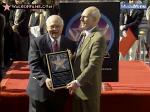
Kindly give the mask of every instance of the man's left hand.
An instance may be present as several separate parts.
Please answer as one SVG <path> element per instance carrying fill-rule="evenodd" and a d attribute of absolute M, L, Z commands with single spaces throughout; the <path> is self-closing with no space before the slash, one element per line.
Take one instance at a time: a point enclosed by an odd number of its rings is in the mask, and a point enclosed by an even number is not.
<path fill-rule="evenodd" d="M 75 79 L 74 81 L 73 81 L 68 84 L 67 85 L 67 89 L 69 89 L 69 93 L 71 94 L 75 93 L 75 91 L 79 86 L 76 81 Z"/>

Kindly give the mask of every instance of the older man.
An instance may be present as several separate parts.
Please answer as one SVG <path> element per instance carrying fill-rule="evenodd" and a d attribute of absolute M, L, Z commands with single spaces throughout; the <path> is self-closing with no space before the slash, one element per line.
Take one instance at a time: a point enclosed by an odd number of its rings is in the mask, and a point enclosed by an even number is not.
<path fill-rule="evenodd" d="M 87 100 L 83 100 L 79 98 L 77 94 L 74 95 L 73 100 L 73 112 L 100 112 L 100 99 L 101 83 L 102 77 L 101 79 L 102 66 L 104 58 L 104 54 L 106 46 L 106 42 L 103 36 L 98 27 L 98 23 L 100 19 L 101 15 L 99 9 L 93 6 L 86 8 L 81 15 L 80 21 L 80 25 L 83 30 L 81 33 L 82 37 L 80 40 L 75 58 L 74 60 L 74 64 L 73 69 L 74 67 L 74 73 L 76 80 L 73 81 L 67 85 L 67 87 L 69 90 L 70 94 L 77 93 L 79 86 L 87 98 Z"/>
<path fill-rule="evenodd" d="M 61 36 L 64 24 L 64 23 L 61 17 L 57 15 L 52 15 L 47 19 L 46 23 L 48 34 L 46 34 L 40 37 L 36 38 L 34 38 L 31 42 L 29 52 L 29 63 L 31 72 L 28 86 L 27 91 L 29 95 L 30 101 L 29 108 L 29 112 L 63 112 L 63 108 L 68 95 L 68 93 L 67 89 L 63 89 L 57 90 L 55 92 L 51 90 L 51 80 L 48 74 L 48 70 L 46 65 L 45 54 L 48 53 L 70 49 L 73 53 L 75 49 L 75 43 L 70 40 L 69 39 L 62 36 Z M 56 42 L 57 44 L 57 50 L 56 47 Z"/>

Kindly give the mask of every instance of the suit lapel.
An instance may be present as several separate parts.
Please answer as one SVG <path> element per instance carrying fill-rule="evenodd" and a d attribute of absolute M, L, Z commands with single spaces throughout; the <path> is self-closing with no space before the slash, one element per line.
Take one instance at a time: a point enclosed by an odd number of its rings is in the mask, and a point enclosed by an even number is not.
<path fill-rule="evenodd" d="M 61 37 L 60 44 L 60 51 L 64 49 L 63 46 L 64 42 L 64 38 L 63 40 L 64 37 Z"/>
<path fill-rule="evenodd" d="M 91 40 L 91 39 L 93 35 L 93 33 L 91 34 L 87 37 L 86 38 L 83 43 L 80 49 L 79 50 L 79 54 L 81 54 L 85 48 Z"/>
<path fill-rule="evenodd" d="M 46 38 L 46 39 L 43 45 L 44 47 L 45 45 L 44 49 L 45 47 L 44 51 L 47 53 L 54 51 L 52 49 L 52 45 L 49 35 L 47 33 Z"/>
<path fill-rule="evenodd" d="M 98 31 L 100 29 L 97 27 L 95 28 L 94 28 L 89 36 L 87 37 L 86 38 L 83 43 L 83 44 L 79 50 L 79 53 L 78 51 L 76 55 L 81 55 L 81 54 L 91 40 L 95 33 L 95 31 Z"/>
<path fill-rule="evenodd" d="M 68 45 L 67 46 L 68 42 L 68 41 L 66 37 L 62 36 L 60 42 L 60 51 L 62 51 L 66 50 L 66 49 Z M 69 42 L 69 44 L 70 44 L 70 43 Z"/>
<path fill-rule="evenodd" d="M 138 10 L 133 10 L 132 15 L 132 17 L 135 17 L 136 13 L 137 15 Z"/>
<path fill-rule="evenodd" d="M 46 36 L 45 42 L 43 42 L 44 50 L 46 53 L 54 51 L 52 50 L 52 48 L 53 50 L 51 40 L 48 34 Z M 60 50 L 64 50 L 66 45 L 64 44 L 67 44 L 67 39 L 66 41 L 65 37 L 61 37 L 60 44 Z"/>

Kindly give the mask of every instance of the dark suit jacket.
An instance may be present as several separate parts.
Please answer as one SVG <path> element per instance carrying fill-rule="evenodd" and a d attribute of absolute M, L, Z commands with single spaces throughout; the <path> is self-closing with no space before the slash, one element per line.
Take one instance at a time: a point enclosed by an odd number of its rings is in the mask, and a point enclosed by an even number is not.
<path fill-rule="evenodd" d="M 130 12 L 131 11 L 127 10 L 122 13 L 121 14 L 121 25 L 126 25 L 125 31 L 126 30 L 129 28 L 130 28 L 133 33 L 136 37 L 138 40 L 138 30 L 139 32 L 138 27 L 141 22 L 144 15 L 144 10 L 138 9 L 134 9 L 131 15 L 130 16 Z M 127 19 L 125 23 L 125 20 L 125 14 L 127 14 Z"/>
<path fill-rule="evenodd" d="M 31 73 L 29 78 L 29 82 L 28 86 L 27 91 L 29 95 L 32 99 L 40 101 L 44 101 L 49 98 L 54 96 L 56 94 L 47 89 L 47 88 L 45 84 L 45 79 L 49 77 L 48 72 L 47 66 L 46 65 L 45 54 L 48 53 L 52 52 L 51 49 L 51 42 L 49 38 L 48 34 L 46 34 L 40 37 L 36 38 L 34 38 L 31 42 L 29 52 L 29 62 Z M 60 41 L 60 49 L 61 51 L 69 49 L 73 52 L 74 52 L 76 45 L 75 47 L 75 43 L 68 39 L 69 38 L 62 37 Z M 32 78 L 35 77 L 36 79 Z"/>
<path fill-rule="evenodd" d="M 17 29 L 20 35 L 24 37 L 27 36 L 28 36 L 29 32 L 28 33 L 29 29 L 28 31 L 28 26 L 30 15 L 30 11 L 27 9 L 19 9 L 19 13 L 20 13 L 17 19 L 17 23 L 18 23 Z M 10 16 L 11 24 L 12 25 L 14 25 L 14 21 L 16 9 L 14 12 L 12 9 L 11 14 L 11 18 Z"/>
<path fill-rule="evenodd" d="M 32 12 L 30 17 L 31 21 L 30 27 L 37 26 L 39 25 L 40 21 L 40 16 L 39 14 L 36 18 L 35 13 L 36 12 Z"/>

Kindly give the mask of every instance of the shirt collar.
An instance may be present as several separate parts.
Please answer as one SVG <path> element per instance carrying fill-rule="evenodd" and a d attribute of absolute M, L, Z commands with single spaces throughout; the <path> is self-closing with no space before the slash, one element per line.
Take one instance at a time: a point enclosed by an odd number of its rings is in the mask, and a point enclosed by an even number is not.
<path fill-rule="evenodd" d="M 60 45 L 61 36 L 59 36 L 56 40 L 57 40 L 59 47 Z M 55 39 L 50 36 L 52 35 L 49 35 L 49 39 L 50 39 L 52 43 L 54 43 Z"/>
<path fill-rule="evenodd" d="M 51 41 L 54 42 L 56 40 L 50 36 L 52 35 L 49 35 Z M 56 39 L 59 43 L 60 42 L 61 36 L 60 36 Z"/>
<path fill-rule="evenodd" d="M 86 35 L 86 37 L 90 35 L 93 29 L 97 27 L 96 26 L 94 27 L 89 30 L 84 30 L 84 32 Z"/>

